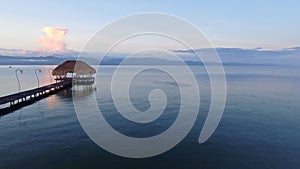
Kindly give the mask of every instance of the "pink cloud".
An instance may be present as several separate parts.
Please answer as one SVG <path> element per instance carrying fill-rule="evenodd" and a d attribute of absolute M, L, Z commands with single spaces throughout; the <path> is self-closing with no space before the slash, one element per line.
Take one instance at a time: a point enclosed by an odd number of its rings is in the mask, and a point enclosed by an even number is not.
<path fill-rule="evenodd" d="M 67 35 L 68 30 L 64 28 L 52 27 L 45 27 L 41 30 L 45 33 L 45 36 L 41 37 L 39 40 L 39 41 L 41 44 L 41 51 L 47 53 L 63 53 L 67 51 L 67 45 L 65 41 L 66 33 Z"/>

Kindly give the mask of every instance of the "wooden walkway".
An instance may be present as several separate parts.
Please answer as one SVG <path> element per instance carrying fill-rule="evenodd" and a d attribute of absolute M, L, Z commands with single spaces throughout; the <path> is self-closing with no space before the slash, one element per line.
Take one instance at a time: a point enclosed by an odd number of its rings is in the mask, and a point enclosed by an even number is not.
<path fill-rule="evenodd" d="M 69 81 L 63 81 L 49 85 L 29 90 L 9 95 L 2 97 L 0 97 L 0 103 L 1 107 L 7 105 L 6 107 L 2 108 L 0 108 L 0 116 L 3 115 L 7 114 L 15 110 L 25 106 L 31 104 L 36 101 L 46 97 L 63 89 L 70 88 L 72 87 L 72 81 L 68 80 Z"/>

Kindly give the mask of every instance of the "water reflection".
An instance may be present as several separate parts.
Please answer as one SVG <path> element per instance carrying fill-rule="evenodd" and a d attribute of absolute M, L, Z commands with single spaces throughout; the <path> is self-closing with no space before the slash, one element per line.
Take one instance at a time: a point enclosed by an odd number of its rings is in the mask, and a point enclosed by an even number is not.
<path fill-rule="evenodd" d="M 72 90 L 72 94 L 78 98 L 81 97 L 85 97 L 90 95 L 96 91 L 96 87 L 91 85 L 75 85 L 77 86 L 73 86 Z"/>
<path fill-rule="evenodd" d="M 25 126 L 26 124 L 25 118 L 24 120 L 23 117 L 23 109 L 20 109 L 19 112 L 18 121 L 18 125 L 21 126 Z"/>
<path fill-rule="evenodd" d="M 46 101 L 47 108 L 51 110 L 55 108 L 56 107 L 62 103 L 60 101 L 58 95 L 53 95 L 49 96 L 45 101 Z"/>

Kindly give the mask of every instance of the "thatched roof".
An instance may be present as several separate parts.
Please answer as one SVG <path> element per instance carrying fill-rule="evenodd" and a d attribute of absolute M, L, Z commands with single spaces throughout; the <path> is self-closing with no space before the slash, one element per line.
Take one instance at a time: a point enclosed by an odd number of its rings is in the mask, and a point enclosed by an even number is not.
<path fill-rule="evenodd" d="M 56 76 L 60 76 L 65 75 L 68 73 L 76 73 L 76 75 L 84 75 L 95 74 L 96 72 L 96 70 L 86 63 L 82 61 L 74 60 L 69 60 L 59 65 L 52 71 L 52 75 Z"/>

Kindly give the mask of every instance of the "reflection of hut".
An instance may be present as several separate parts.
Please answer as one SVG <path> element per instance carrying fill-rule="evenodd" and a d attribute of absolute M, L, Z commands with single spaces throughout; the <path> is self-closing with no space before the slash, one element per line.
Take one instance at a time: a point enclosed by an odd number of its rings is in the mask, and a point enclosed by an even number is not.
<path fill-rule="evenodd" d="M 73 83 L 78 84 L 93 84 L 94 82 L 94 78 L 93 76 L 96 72 L 96 70 L 86 63 L 82 61 L 73 60 L 69 60 L 59 65 L 52 71 L 52 75 L 55 76 L 55 80 L 58 81 L 69 80 L 73 80 Z"/>

